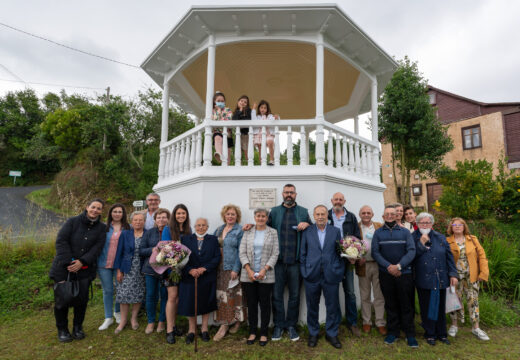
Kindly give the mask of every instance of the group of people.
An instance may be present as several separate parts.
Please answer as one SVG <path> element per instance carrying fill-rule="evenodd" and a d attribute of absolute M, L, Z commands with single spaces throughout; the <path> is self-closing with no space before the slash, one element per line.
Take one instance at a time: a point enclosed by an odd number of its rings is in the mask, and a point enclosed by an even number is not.
<path fill-rule="evenodd" d="M 100 199 L 91 200 L 83 213 L 68 220 L 59 231 L 56 242 L 56 255 L 49 275 L 58 284 L 72 278 L 78 280 L 79 294 L 67 306 L 54 307 L 59 340 L 65 342 L 86 337 L 82 327 L 88 300 L 88 289 L 97 272 L 102 284 L 105 319 L 98 330 L 106 330 L 116 321 L 115 335 L 120 333 L 130 321 L 131 329 L 137 330 L 139 308 L 144 304 L 147 316 L 146 334 L 165 331 L 167 343 L 173 344 L 184 333 L 176 324 L 177 315 L 187 316 L 190 324 L 184 342 L 193 343 L 197 329 L 196 314 L 202 315 L 201 340 L 210 341 L 208 327 L 210 314 L 214 312 L 214 322 L 220 326 L 212 340 L 219 341 L 228 333 L 236 333 L 246 318 L 249 325 L 247 344 L 268 344 L 271 313 L 274 324 L 271 341 L 280 340 L 285 331 L 292 342 L 300 339 L 297 327 L 300 304 L 300 290 L 303 279 L 307 309 L 308 347 L 316 347 L 319 336 L 319 305 L 322 293 L 325 299 L 326 315 L 325 338 L 334 348 L 341 348 L 338 332 L 342 317 L 338 284 L 343 284 L 347 330 L 356 337 L 372 329 L 372 305 L 375 313 L 375 326 L 386 344 L 393 344 L 404 331 L 409 347 L 418 348 L 415 331 L 415 290 L 419 299 L 421 322 L 427 344 L 434 345 L 439 341 L 449 345 L 448 335 L 456 337 L 458 316 L 464 322 L 464 308 L 451 314 L 452 324 L 447 332 L 445 309 L 447 291 L 455 291 L 461 300 L 466 297 L 474 333 L 480 340 L 489 340 L 488 336 L 479 326 L 478 290 L 480 281 L 487 281 L 489 272 L 485 253 L 477 238 L 471 234 L 465 221 L 460 218 L 451 219 L 447 237 L 432 229 L 434 218 L 429 212 L 416 215 L 413 208 L 395 204 L 385 205 L 383 223 L 373 222 L 373 209 L 366 204 L 359 211 L 359 223 L 355 214 L 346 209 L 344 195 L 338 192 L 331 197 L 332 209 L 318 204 L 312 211 L 313 221 L 307 209 L 296 203 L 296 186 L 287 183 L 282 190 L 283 203 L 270 209 L 254 209 L 254 223 L 241 225 L 241 208 L 230 203 L 221 209 L 222 224 L 210 235 L 207 218 L 196 218 L 192 231 L 188 208 L 180 203 L 171 211 L 160 207 L 160 195 L 152 193 L 146 197 L 147 210 L 130 213 L 128 224 L 125 206 L 116 203 L 109 209 L 106 225 L 100 222 L 104 204 Z M 178 284 L 165 274 L 158 274 L 148 260 L 160 240 L 174 240 L 192 251 Z M 340 255 L 338 242 L 347 235 L 363 239 L 370 245 L 370 251 L 358 260 L 346 260 Z M 358 276 L 361 304 L 362 328 L 357 327 L 358 317 L 354 287 L 354 271 Z M 67 317 L 69 306 L 74 308 L 73 331 L 69 333 Z M 287 287 L 289 297 L 286 305 L 284 293 Z"/>
<path fill-rule="evenodd" d="M 248 95 L 242 95 L 237 101 L 236 107 L 234 111 L 226 105 L 225 95 L 221 92 L 216 92 L 213 98 L 213 103 L 212 120 L 218 121 L 241 120 L 272 120 L 279 119 L 279 116 L 272 114 L 270 104 L 265 100 L 261 100 L 258 104 L 254 103 L 252 108 Z M 223 139 L 222 128 L 213 128 L 213 139 L 215 150 L 214 156 L 217 163 L 222 163 L 223 143 Z M 270 159 L 267 163 L 269 165 L 274 165 L 274 129 L 268 127 L 266 130 L 266 146 L 268 147 Z M 240 129 L 240 146 L 246 160 L 248 159 L 249 133 L 249 128 L 245 127 Z M 262 150 L 262 132 L 261 128 L 256 127 L 253 131 L 252 139 L 254 148 L 257 148 L 261 162 Z M 228 128 L 227 141 L 227 150 L 228 148 L 227 160 L 229 165 L 231 159 L 231 149 L 234 145 L 234 141 L 231 128 Z"/>

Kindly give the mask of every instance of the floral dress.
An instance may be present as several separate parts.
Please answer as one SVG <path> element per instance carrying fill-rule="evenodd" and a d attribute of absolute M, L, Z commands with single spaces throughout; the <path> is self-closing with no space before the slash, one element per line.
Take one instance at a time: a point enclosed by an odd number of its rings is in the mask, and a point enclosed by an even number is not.
<path fill-rule="evenodd" d="M 465 295 L 469 310 L 469 313 L 472 324 L 473 323 L 479 320 L 479 306 L 478 301 L 479 283 L 478 281 L 473 283 L 470 280 L 470 272 L 468 260 L 467 260 L 465 244 L 458 244 L 460 251 L 460 255 L 456 265 L 457 267 L 459 278 L 459 282 L 456 291 L 459 298 L 462 302 L 463 295 Z M 459 315 L 462 323 L 465 321 L 464 308 L 451 313 L 450 314 L 451 318 L 456 320 Z"/>
<path fill-rule="evenodd" d="M 145 297 L 145 281 L 144 276 L 141 272 L 141 261 L 139 253 L 142 237 L 135 238 L 135 248 L 129 273 L 124 274 L 122 283 L 116 282 L 117 295 L 116 296 L 116 302 L 122 304 L 129 304 L 142 303 Z"/>
<path fill-rule="evenodd" d="M 228 289 L 229 282 L 231 279 L 231 270 L 224 270 L 224 256 L 222 247 L 224 240 L 221 233 L 218 238 L 221 248 L 222 259 L 219 266 L 217 274 L 217 303 L 218 309 L 215 313 L 215 321 L 221 325 L 231 325 L 237 321 L 242 322 L 247 318 L 247 312 L 246 301 L 240 283 L 232 288 Z"/>

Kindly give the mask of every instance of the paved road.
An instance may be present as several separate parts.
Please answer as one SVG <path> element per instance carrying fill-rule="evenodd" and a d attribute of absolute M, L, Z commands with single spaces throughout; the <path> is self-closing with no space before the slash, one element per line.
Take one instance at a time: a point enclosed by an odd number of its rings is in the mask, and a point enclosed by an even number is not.
<path fill-rule="evenodd" d="M 6 188 L 0 187 L 0 239 L 8 237 L 14 240 L 18 240 L 26 238 L 33 238 L 40 239 L 56 232 L 63 223 L 65 219 L 48 210 L 42 208 L 26 199 L 25 196 L 35 190 L 44 188 L 48 186 L 31 186 L 29 187 L 20 187 Z"/>

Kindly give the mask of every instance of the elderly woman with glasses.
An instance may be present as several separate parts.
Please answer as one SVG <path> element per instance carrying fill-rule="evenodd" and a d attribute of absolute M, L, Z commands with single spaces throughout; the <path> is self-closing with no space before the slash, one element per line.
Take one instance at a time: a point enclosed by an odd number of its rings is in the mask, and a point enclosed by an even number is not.
<path fill-rule="evenodd" d="M 458 274 L 450 247 L 444 235 L 433 230 L 434 218 L 431 214 L 424 212 L 418 215 L 416 219 L 419 228 L 412 233 L 416 246 L 415 269 L 415 283 L 419 299 L 422 324 L 425 331 L 425 335 L 426 340 L 429 345 L 435 345 L 437 340 L 449 345 L 449 341 L 447 337 L 445 309 L 446 297 L 446 289 L 451 286 L 457 286 L 458 280 Z"/>
<path fill-rule="evenodd" d="M 469 310 L 470 319 L 472 323 L 472 333 L 480 339 L 485 341 L 490 340 L 488 336 L 479 326 L 479 305 L 478 300 L 479 286 L 479 282 L 487 281 L 489 276 L 488 261 L 486 257 L 485 251 L 476 236 L 470 234 L 469 228 L 465 221 L 461 218 L 453 218 L 450 223 L 447 232 L 449 236 L 447 240 L 450 245 L 453 254 L 460 280 L 459 284 L 456 291 L 460 299 L 465 295 Z M 452 324 L 447 332 L 450 336 L 455 337 L 458 331 L 457 322 L 457 315 L 459 315 L 462 323 L 464 320 L 464 308 L 450 313 Z"/>

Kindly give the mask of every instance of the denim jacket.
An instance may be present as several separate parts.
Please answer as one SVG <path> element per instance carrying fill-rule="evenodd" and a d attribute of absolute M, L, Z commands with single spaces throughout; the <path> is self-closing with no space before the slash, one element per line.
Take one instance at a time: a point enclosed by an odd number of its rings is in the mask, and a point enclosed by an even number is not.
<path fill-rule="evenodd" d="M 239 257 L 239 251 L 240 245 L 243 235 L 242 225 L 236 223 L 231 230 L 227 233 L 223 243 L 223 266 L 224 270 L 231 270 L 239 274 L 241 267 L 241 263 Z M 215 230 L 214 235 L 219 237 L 226 225 L 224 224 Z"/>
<path fill-rule="evenodd" d="M 109 247 L 110 244 L 110 240 L 114 231 L 113 227 L 114 226 L 110 225 L 109 230 L 106 234 L 106 238 L 104 246 L 102 252 L 98 258 L 97 263 L 98 264 L 98 268 L 104 268 L 106 264 Z"/>

